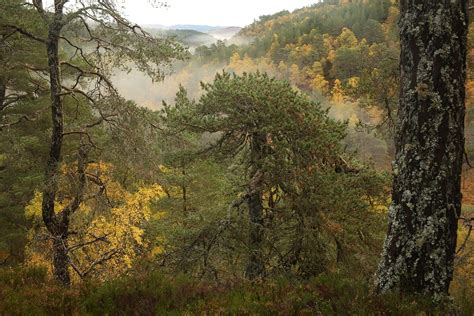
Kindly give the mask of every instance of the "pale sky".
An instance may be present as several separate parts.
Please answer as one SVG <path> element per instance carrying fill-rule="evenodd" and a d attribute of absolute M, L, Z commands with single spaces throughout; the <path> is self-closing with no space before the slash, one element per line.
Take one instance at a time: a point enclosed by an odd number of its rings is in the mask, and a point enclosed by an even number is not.
<path fill-rule="evenodd" d="M 164 25 L 187 24 L 192 24 L 218 26 L 244 26 L 249 24 L 262 15 L 272 14 L 284 10 L 292 10 L 313 4 L 319 0 L 210 0 L 167 0 L 170 8 L 154 8 L 150 3 L 151 0 L 122 0 L 124 4 L 124 13 L 131 21 L 141 24 L 159 24 Z"/>

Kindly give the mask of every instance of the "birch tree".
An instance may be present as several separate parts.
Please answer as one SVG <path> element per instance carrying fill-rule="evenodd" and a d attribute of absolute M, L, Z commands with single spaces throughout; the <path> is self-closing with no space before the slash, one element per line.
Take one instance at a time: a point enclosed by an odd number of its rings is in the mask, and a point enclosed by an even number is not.
<path fill-rule="evenodd" d="M 106 100 L 113 102 L 120 102 L 120 97 L 111 80 L 112 71 L 117 69 L 128 71 L 135 68 L 145 73 L 155 80 L 161 80 L 171 62 L 177 58 L 184 58 L 186 54 L 185 49 L 179 44 L 171 40 L 154 38 L 137 25 L 133 24 L 122 16 L 118 1 L 106 0 L 83 1 L 58 0 L 44 2 L 40 0 L 27 1 L 7 0 L 1 5 L 14 13 L 16 9 L 25 8 L 35 13 L 36 23 L 32 25 L 29 21 L 15 19 L 15 15 L 3 16 L 0 25 L 3 34 L 17 33 L 32 43 L 42 46 L 46 53 L 48 63 L 43 67 L 30 67 L 34 74 L 30 76 L 31 82 L 49 92 L 52 127 L 49 153 L 46 165 L 42 193 L 42 218 L 47 229 L 53 238 L 54 276 L 61 284 L 70 285 L 68 246 L 69 228 L 71 217 L 79 208 L 85 197 L 86 187 L 89 180 L 86 173 L 89 152 L 94 145 L 87 130 L 105 122 L 112 122 L 117 113 L 112 109 L 105 113 L 100 106 Z M 67 137 L 81 137 L 77 158 L 77 176 L 75 182 L 76 192 L 68 205 L 58 210 L 55 202 L 57 197 L 63 148 Z M 66 99 L 75 100 L 79 106 L 91 106 L 97 115 L 97 121 L 72 129 L 65 125 L 64 103 Z"/>

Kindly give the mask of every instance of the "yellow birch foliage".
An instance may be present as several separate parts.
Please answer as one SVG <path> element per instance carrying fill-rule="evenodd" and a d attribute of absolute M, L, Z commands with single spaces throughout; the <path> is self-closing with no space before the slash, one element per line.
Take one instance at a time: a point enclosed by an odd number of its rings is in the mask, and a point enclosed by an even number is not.
<path fill-rule="evenodd" d="M 326 80 L 325 80 L 324 76 L 317 74 L 313 79 L 311 82 L 311 87 L 313 91 L 319 92 L 323 94 L 325 94 L 328 92 L 329 86 L 329 82 Z"/>
<path fill-rule="evenodd" d="M 332 101 L 335 103 L 340 103 L 344 102 L 344 96 L 343 92 L 342 85 L 341 81 L 338 79 L 336 79 L 334 83 L 334 86 L 331 92 L 332 96 Z"/>
<path fill-rule="evenodd" d="M 107 197 L 89 199 L 83 202 L 77 212 L 73 215 L 70 226 L 71 235 L 68 240 L 68 245 L 71 250 L 69 254 L 71 261 L 75 268 L 87 277 L 95 277 L 101 279 L 108 279 L 121 275 L 131 268 L 135 260 L 146 252 L 152 251 L 146 238 L 144 228 L 149 221 L 159 219 L 164 213 L 152 210 L 152 203 L 165 195 L 161 186 L 157 184 L 141 187 L 135 192 L 128 192 L 115 181 L 111 180 L 110 173 L 112 166 L 104 164 L 89 165 L 88 172 L 94 174 L 99 174 L 102 181 L 105 185 Z M 26 216 L 31 219 L 35 224 L 28 234 L 30 243 L 27 249 L 27 264 L 46 266 L 51 272 L 51 240 L 41 220 L 42 194 L 36 191 L 34 197 L 25 210 Z M 59 211 L 69 202 L 66 200 L 56 202 L 56 210 Z M 101 264 L 97 264 L 91 271 L 90 267 L 104 258 L 109 258 Z M 88 185 L 88 190 L 92 191 L 93 185 Z M 81 248 L 77 246 L 87 244 Z"/>

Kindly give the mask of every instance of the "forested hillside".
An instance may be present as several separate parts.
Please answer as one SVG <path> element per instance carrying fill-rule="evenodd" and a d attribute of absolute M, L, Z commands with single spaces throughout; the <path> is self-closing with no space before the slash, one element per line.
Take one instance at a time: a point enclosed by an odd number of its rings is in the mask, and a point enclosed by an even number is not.
<path fill-rule="evenodd" d="M 453 282 L 447 293 L 423 291 L 375 293 L 375 276 L 385 238 L 393 178 L 400 174 L 391 164 L 400 148 L 395 140 L 399 124 L 400 71 L 399 0 L 329 0 L 299 9 L 261 16 L 230 39 L 216 41 L 211 35 L 189 30 L 163 30 L 141 28 L 125 19 L 114 0 L 70 4 L 58 0 L 49 9 L 40 1 L 4 0 L 0 5 L 0 315 L 23 314 L 255 314 L 406 314 L 431 313 L 471 315 L 474 311 L 474 246 L 471 234 L 474 211 L 474 177 L 470 162 L 474 162 L 474 23 L 468 24 L 466 106 L 462 170 L 463 212 L 459 221 Z M 425 101 L 428 87 L 417 85 L 417 101 Z M 403 192 L 403 203 L 413 208 L 410 191 Z M 431 243 L 430 237 L 419 237 L 420 249 Z M 217 38 L 238 29 L 214 31 Z M 447 199 L 445 210 L 461 207 Z M 447 191 L 457 186 L 442 183 Z"/>
<path fill-rule="evenodd" d="M 171 30 L 151 28 L 147 30 L 152 34 L 157 37 L 174 37 L 181 42 L 191 47 L 199 46 L 204 45 L 210 45 L 218 40 L 212 36 L 208 34 L 192 30 Z"/>

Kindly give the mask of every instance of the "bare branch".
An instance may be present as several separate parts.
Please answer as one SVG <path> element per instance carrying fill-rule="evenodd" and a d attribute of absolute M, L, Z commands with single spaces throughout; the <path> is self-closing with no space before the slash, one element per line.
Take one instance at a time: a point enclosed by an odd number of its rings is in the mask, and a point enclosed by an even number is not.
<path fill-rule="evenodd" d="M 87 137 L 90 145 L 95 148 L 98 148 L 92 140 L 92 138 L 89 133 L 88 133 L 84 131 L 74 131 L 70 132 L 66 132 L 62 134 L 63 137 L 66 136 L 74 135 L 85 136 Z"/>
<path fill-rule="evenodd" d="M 69 261 L 68 259 L 70 265 L 73 269 L 79 276 L 82 279 L 84 279 L 84 277 L 78 266 L 73 262 L 69 256 L 68 257 Z"/>
<path fill-rule="evenodd" d="M 114 249 L 112 250 L 107 252 L 102 255 L 102 257 L 96 260 L 90 265 L 88 269 L 87 269 L 82 273 L 82 277 L 85 278 L 88 274 L 92 272 L 94 268 L 98 265 L 101 265 L 106 262 L 112 259 L 113 259 L 113 257 L 119 253 L 119 250 L 118 249 Z"/>
<path fill-rule="evenodd" d="M 0 24 L 0 27 L 10 28 L 10 29 L 14 30 L 19 33 L 27 37 L 28 38 L 41 43 L 45 44 L 47 43 L 46 40 L 35 35 L 17 26 L 13 25 L 4 24 Z"/>
<path fill-rule="evenodd" d="M 105 82 L 106 85 L 108 89 L 112 91 L 114 94 L 118 94 L 118 92 L 115 88 L 110 80 L 104 75 L 98 72 L 92 71 L 88 71 L 83 69 L 78 66 L 65 61 L 64 61 L 59 64 L 75 69 L 79 74 L 78 79 L 76 79 L 76 84 L 70 89 L 74 90 L 77 87 L 79 78 L 83 76 L 83 75 L 94 76 L 98 78 L 99 82 Z"/>
<path fill-rule="evenodd" d="M 26 115 L 22 115 L 17 121 L 10 123 L 8 123 L 0 125 L 0 131 L 4 129 L 5 128 L 11 127 L 15 125 L 17 125 L 24 121 L 30 121 L 28 122 L 34 121 L 37 119 L 35 118 L 31 118 Z"/>
<path fill-rule="evenodd" d="M 22 99 L 23 99 L 28 96 L 27 94 L 21 95 L 14 93 L 5 97 L 3 103 L 0 104 L 0 111 L 1 111 L 5 109 L 11 105 L 16 103 Z"/>
<path fill-rule="evenodd" d="M 60 38 L 65 41 L 72 47 L 76 49 L 76 53 L 75 54 L 79 51 L 80 54 L 84 62 L 86 62 L 89 66 L 93 68 L 97 68 L 96 66 L 91 63 L 85 55 L 84 52 L 84 50 L 80 47 L 76 45 L 70 40 L 66 37 L 62 36 Z"/>
<path fill-rule="evenodd" d="M 468 228 L 468 232 L 464 241 L 456 253 L 457 254 L 461 253 L 465 248 L 466 245 L 471 235 L 473 228 L 474 225 L 473 224 L 474 218 L 467 218 L 461 217 L 458 219 L 463 220 L 463 226 Z"/>
<path fill-rule="evenodd" d="M 108 239 L 107 240 L 108 235 L 106 233 L 106 235 L 99 237 L 97 237 L 93 240 L 72 246 L 68 249 L 69 252 L 73 252 L 84 247 L 94 244 L 98 242 L 110 243 Z"/>
<path fill-rule="evenodd" d="M 96 102 L 89 94 L 79 89 L 75 88 L 74 89 L 64 86 L 62 86 L 62 89 L 66 90 L 68 92 L 64 92 L 60 94 L 63 96 L 66 95 L 70 95 L 77 94 L 81 95 L 87 99 L 87 100 L 93 104 L 97 103 Z"/>
<path fill-rule="evenodd" d="M 469 157 L 465 148 L 464 149 L 464 153 L 465 161 L 469 168 L 473 169 L 474 167 L 471 165 Z"/>

